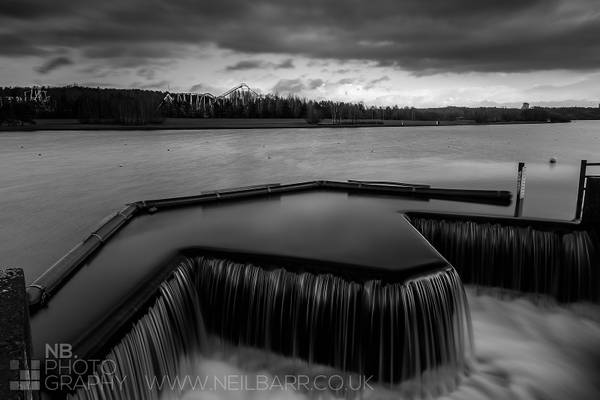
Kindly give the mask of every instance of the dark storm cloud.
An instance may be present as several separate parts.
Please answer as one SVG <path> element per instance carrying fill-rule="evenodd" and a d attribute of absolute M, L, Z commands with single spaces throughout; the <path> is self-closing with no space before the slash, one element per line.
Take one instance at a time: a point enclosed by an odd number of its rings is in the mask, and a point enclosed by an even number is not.
<path fill-rule="evenodd" d="M 73 64 L 73 61 L 67 57 L 62 56 L 56 57 L 49 60 L 40 66 L 35 68 L 36 71 L 41 74 L 46 74 L 51 72 L 61 67 L 71 65 Z"/>
<path fill-rule="evenodd" d="M 224 0 L 217 2 L 201 2 L 193 0 L 107 0 L 100 2 L 93 0 L 67 1 L 1 0 L 0 5 L 0 34 L 21 42 L 19 46 L 10 40 L 0 40 L 0 54 L 12 56 L 60 47 L 80 50 L 84 57 L 106 59 L 115 65 L 140 66 L 157 59 L 168 59 L 186 54 L 185 47 L 209 44 L 247 54 L 267 53 L 303 55 L 310 57 L 342 60 L 357 59 L 374 61 L 377 65 L 404 68 L 419 74 L 441 72 L 494 71 L 524 71 L 554 69 L 594 69 L 600 67 L 600 4 L 597 0 L 412 0 L 332 1 L 310 0 L 300 2 L 296 0 Z"/>
<path fill-rule="evenodd" d="M 321 86 L 325 83 L 322 79 L 310 79 L 308 83 L 308 87 L 311 89 L 315 89 Z"/>
<path fill-rule="evenodd" d="M 294 65 L 292 59 L 287 59 L 278 64 L 275 65 L 275 69 L 293 69 L 294 67 Z"/>
<path fill-rule="evenodd" d="M 272 91 L 279 94 L 283 95 L 288 94 L 296 94 L 302 91 L 307 87 L 301 79 L 283 79 L 278 81 L 278 83 L 273 87 Z"/>
<path fill-rule="evenodd" d="M 44 55 L 46 54 L 46 52 L 17 34 L 13 33 L 0 33 L 0 55 L 17 56 Z"/>
<path fill-rule="evenodd" d="M 294 68 L 293 62 L 290 58 L 279 63 L 275 63 L 257 60 L 243 60 L 236 63 L 232 65 L 227 66 L 224 70 L 231 71 L 249 70 L 256 69 L 290 69 Z"/>
<path fill-rule="evenodd" d="M 152 80 L 155 78 L 156 72 L 155 70 L 151 68 L 144 67 L 139 69 L 136 73 L 137 75 L 146 79 L 147 80 Z"/>
<path fill-rule="evenodd" d="M 307 89 L 315 89 L 322 86 L 326 83 L 323 79 L 310 79 L 306 81 L 299 79 L 281 79 L 272 89 L 273 92 L 285 95 L 286 94 L 297 94 Z"/>
<path fill-rule="evenodd" d="M 265 67 L 266 63 L 261 61 L 247 60 L 242 60 L 233 65 L 230 65 L 225 68 L 226 70 L 231 71 L 247 70 L 263 68 Z"/>
<path fill-rule="evenodd" d="M 386 75 L 376 79 L 371 80 L 369 83 L 370 84 L 376 84 L 382 82 L 388 81 L 390 80 L 389 76 Z"/>
<path fill-rule="evenodd" d="M 390 81 L 390 78 L 386 75 L 379 78 L 373 79 L 369 81 L 365 87 L 365 89 L 370 89 L 374 87 L 379 83 Z"/>
<path fill-rule="evenodd" d="M 54 14 L 59 14 L 63 11 L 54 7 L 54 1 L 41 1 L 37 2 L 17 0 L 3 0 L 0 3 L 0 16 L 10 17 L 17 19 L 29 19 L 33 17 L 45 17 Z"/>

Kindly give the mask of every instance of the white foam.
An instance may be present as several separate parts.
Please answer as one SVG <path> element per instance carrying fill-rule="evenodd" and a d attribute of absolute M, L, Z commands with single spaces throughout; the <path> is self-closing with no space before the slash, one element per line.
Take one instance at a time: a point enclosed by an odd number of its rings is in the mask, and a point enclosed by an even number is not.
<path fill-rule="evenodd" d="M 468 296 L 472 314 L 476 357 L 473 373 L 447 398 L 456 399 L 543 399 L 554 400 L 577 399 L 600 399 L 600 307 L 592 304 L 579 303 L 571 305 L 559 305 L 546 301 L 535 301 L 527 298 L 501 299 L 491 294 L 477 294 L 475 288 L 468 288 Z"/>
<path fill-rule="evenodd" d="M 420 393 L 415 397 L 464 400 L 488 399 L 583 400 L 595 400 L 600 398 L 600 305 L 585 303 L 558 305 L 551 301 L 503 295 L 489 290 L 482 291 L 471 287 L 466 287 L 472 314 L 475 345 L 475 358 L 470 373 L 446 394 L 436 392 Z M 273 377 L 296 374 L 315 376 L 319 374 L 334 374 L 333 370 L 278 356 L 254 349 L 234 349 L 225 345 L 218 345 L 212 354 L 205 356 L 196 355 L 185 361 L 187 371 L 198 376 L 222 377 L 227 375 L 248 376 L 250 381 L 258 374 Z M 189 391 L 177 397 L 186 400 L 215 399 L 304 399 L 345 397 L 343 394 L 328 392 L 313 393 L 274 389 L 269 391 L 218 390 L 214 391 Z M 414 395 L 414 382 L 409 382 L 399 387 L 391 389 L 376 384 L 374 391 L 366 390 L 359 396 L 365 399 L 380 399 L 404 397 Z M 174 394 L 170 393 L 163 397 L 168 398 Z"/>

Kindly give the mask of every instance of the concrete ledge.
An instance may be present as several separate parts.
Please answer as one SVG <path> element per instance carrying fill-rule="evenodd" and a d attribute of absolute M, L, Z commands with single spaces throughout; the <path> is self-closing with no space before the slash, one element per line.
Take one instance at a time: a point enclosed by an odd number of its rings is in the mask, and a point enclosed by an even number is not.
<path fill-rule="evenodd" d="M 28 301 L 25 289 L 25 281 L 22 269 L 0 269 L 0 399 L 4 400 L 37 399 L 40 382 L 39 369 L 32 368 L 30 357 L 31 351 L 31 339 L 28 309 Z"/>

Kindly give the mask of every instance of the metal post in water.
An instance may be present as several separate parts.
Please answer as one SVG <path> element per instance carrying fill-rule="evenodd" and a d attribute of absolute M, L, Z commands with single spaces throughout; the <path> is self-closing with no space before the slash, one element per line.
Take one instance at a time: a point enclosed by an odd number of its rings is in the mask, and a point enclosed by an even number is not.
<path fill-rule="evenodd" d="M 583 197 L 585 189 L 586 172 L 587 166 L 587 160 L 581 160 L 580 173 L 578 187 L 578 193 L 576 206 L 575 219 L 581 219 L 582 207 L 584 198 Z"/>
<path fill-rule="evenodd" d="M 520 161 L 518 165 L 517 188 L 517 193 L 515 206 L 514 217 L 521 217 L 522 213 L 523 206 L 525 194 L 525 184 L 526 180 L 525 173 L 525 163 Z"/>

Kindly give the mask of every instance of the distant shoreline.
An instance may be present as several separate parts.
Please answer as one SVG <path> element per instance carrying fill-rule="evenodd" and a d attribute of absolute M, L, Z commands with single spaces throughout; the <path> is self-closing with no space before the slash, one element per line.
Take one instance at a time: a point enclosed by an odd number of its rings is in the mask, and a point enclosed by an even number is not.
<path fill-rule="evenodd" d="M 513 121 L 480 123 L 470 120 L 444 121 L 385 120 L 365 120 L 353 122 L 349 120 L 339 124 L 332 124 L 325 121 L 318 124 L 310 124 L 303 119 L 273 119 L 243 118 L 220 119 L 214 118 L 167 118 L 162 124 L 132 125 L 82 123 L 75 119 L 36 119 L 36 124 L 28 124 L 21 126 L 0 126 L 0 132 L 56 131 L 61 130 L 69 131 L 82 130 L 86 131 L 115 130 L 129 131 L 134 130 L 210 130 L 219 129 L 273 129 L 296 128 L 342 128 L 391 127 L 445 126 L 484 125 L 540 124 L 550 124 L 559 122 L 531 121 Z"/>

